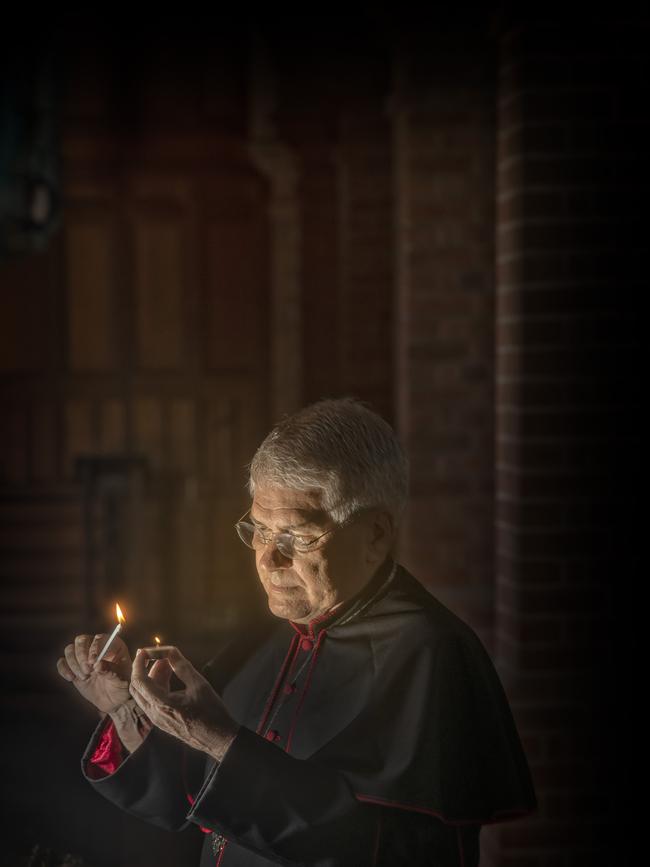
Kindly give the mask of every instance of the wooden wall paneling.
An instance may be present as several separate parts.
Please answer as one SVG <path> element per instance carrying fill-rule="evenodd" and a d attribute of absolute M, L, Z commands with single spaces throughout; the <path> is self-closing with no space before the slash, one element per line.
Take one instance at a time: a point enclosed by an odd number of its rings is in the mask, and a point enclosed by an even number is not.
<path fill-rule="evenodd" d="M 238 419 L 236 403 L 232 396 L 227 394 L 215 394 L 206 401 L 205 414 L 206 435 L 205 440 L 206 453 L 205 458 L 205 472 L 212 483 L 220 488 L 231 482 L 233 468 L 236 461 L 236 446 L 238 434 Z"/>
<path fill-rule="evenodd" d="M 109 371 L 119 368 L 117 311 L 115 298 L 116 272 L 115 225 L 112 214 L 106 209 L 82 207 L 72 201 L 65 226 L 65 234 L 67 337 L 67 358 L 70 371 Z"/>
<path fill-rule="evenodd" d="M 176 557 L 174 573 L 172 579 L 175 590 L 175 598 L 180 612 L 179 623 L 179 632 L 184 635 L 189 634 L 196 628 L 202 631 L 205 609 L 203 601 L 206 553 L 204 544 L 206 516 L 205 503 L 192 494 L 191 489 L 187 489 L 187 493 L 179 496 L 174 505 L 174 526 Z"/>
<path fill-rule="evenodd" d="M 189 231 L 187 221 L 189 190 L 185 180 L 176 178 L 141 176 L 136 173 L 131 179 L 131 195 L 129 219 L 131 228 L 135 312 L 134 317 L 137 364 L 140 370 L 178 371 L 185 367 L 188 338 L 188 313 L 187 296 L 193 290 L 188 258 Z"/>
<path fill-rule="evenodd" d="M 254 248 L 245 220 L 213 219 L 206 228 L 206 252 L 207 260 L 206 287 L 206 368 L 211 371 L 244 370 L 255 364 L 259 350 L 257 343 L 259 339 L 256 304 L 259 291 L 256 278 L 259 274 L 256 261 L 258 253 Z"/>
<path fill-rule="evenodd" d="M 57 363 L 56 302 L 56 275 L 57 249 L 52 248 L 36 255 L 4 257 L 1 264 L 0 281 L 1 302 L 0 329 L 0 373 L 27 371 L 41 371 Z"/>
<path fill-rule="evenodd" d="M 101 401 L 99 408 L 100 418 L 98 450 L 104 453 L 124 453 L 127 447 L 126 414 L 126 408 L 123 400 L 116 398 L 107 398 Z"/>
<path fill-rule="evenodd" d="M 52 483 L 56 481 L 58 473 L 59 438 L 58 429 L 58 421 L 59 409 L 57 403 L 53 400 L 45 400 L 35 398 L 32 403 L 31 414 L 32 423 L 29 439 L 29 445 L 31 453 L 31 479 L 35 484 Z"/>
<path fill-rule="evenodd" d="M 163 503 L 158 497 L 146 494 L 133 496 L 124 502 L 124 524 L 127 529 L 125 543 L 125 605 L 132 624 L 132 634 L 150 641 L 152 630 L 163 630 L 164 572 L 164 562 L 165 552 L 161 545 Z"/>
<path fill-rule="evenodd" d="M 133 435 L 135 450 L 144 455 L 149 462 L 153 472 L 158 473 L 165 469 L 164 451 L 163 412 L 163 403 L 162 398 L 145 396 L 135 396 L 133 400 Z"/>
<path fill-rule="evenodd" d="M 268 194 L 266 183 L 253 172 L 244 172 L 233 167 L 232 177 L 216 176 L 206 179 L 203 194 L 204 223 L 201 256 L 203 267 L 202 280 L 203 296 L 205 369 L 214 372 L 245 370 L 259 375 L 267 364 L 269 337 L 268 327 L 269 253 L 267 216 Z"/>
<path fill-rule="evenodd" d="M 270 395 L 268 385 L 268 381 L 260 379 L 251 381 L 238 389 L 236 395 L 236 405 L 238 409 L 240 421 L 240 430 L 238 442 L 238 453 L 237 462 L 234 470 L 235 492 L 241 490 L 240 486 L 247 480 L 247 466 L 258 447 L 269 431 L 270 426 L 279 419 L 270 418 Z M 243 494 L 248 500 L 248 493 Z"/>
<path fill-rule="evenodd" d="M 75 480 L 75 461 L 78 455 L 91 454 L 95 451 L 97 441 L 94 415 L 95 409 L 92 399 L 69 397 L 64 400 L 64 418 L 63 467 L 65 478 L 70 481 Z"/>
<path fill-rule="evenodd" d="M 204 464 L 206 476 L 225 493 L 246 504 L 248 496 L 244 487 L 246 479 L 246 467 L 267 431 L 268 417 L 268 395 L 264 382 L 241 377 L 216 385 L 203 396 L 206 431 L 204 441 L 205 451 Z"/>
<path fill-rule="evenodd" d="M 28 440 L 29 421 L 28 412 L 28 407 L 23 404 L 5 404 L 0 415 L 1 444 L 2 478 L 5 484 L 12 485 L 18 485 L 25 484 L 28 478 L 29 467 Z"/>
<path fill-rule="evenodd" d="M 141 369 L 177 369 L 182 367 L 184 338 L 183 328 L 182 281 L 182 246 L 178 226 L 174 220 L 152 217 L 136 221 L 134 242 L 135 246 L 135 287 L 138 364 Z"/>
<path fill-rule="evenodd" d="M 171 399 L 168 406 L 169 424 L 169 463 L 171 470 L 186 476 L 192 475 L 196 472 L 197 454 L 196 409 L 194 399 Z"/>
<path fill-rule="evenodd" d="M 241 621 L 251 607 L 259 603 L 258 582 L 256 575 L 253 551 L 245 547 L 237 536 L 234 525 L 241 514 L 240 508 L 241 504 L 238 500 L 215 498 L 212 504 L 210 545 L 205 594 L 206 625 L 214 629 L 230 628 Z"/>
<path fill-rule="evenodd" d="M 2 554 L 3 609 L 5 613 L 20 617 L 82 611 L 84 599 L 79 554 L 83 544 L 83 529 L 79 501 L 29 496 L 9 499 L 3 498 L 0 502 L 0 550 Z"/>
<path fill-rule="evenodd" d="M 206 427 L 205 442 L 205 477 L 209 486 L 205 506 L 208 517 L 208 529 L 204 547 L 206 561 L 203 600 L 205 608 L 205 627 L 220 628 L 241 618 L 251 603 L 250 594 L 256 583 L 254 563 L 251 553 L 236 536 L 234 525 L 250 502 L 246 486 L 246 467 L 267 431 L 268 416 L 267 407 L 268 395 L 260 382 L 243 380 L 230 381 L 228 389 L 223 385 L 204 395 L 203 409 Z"/>

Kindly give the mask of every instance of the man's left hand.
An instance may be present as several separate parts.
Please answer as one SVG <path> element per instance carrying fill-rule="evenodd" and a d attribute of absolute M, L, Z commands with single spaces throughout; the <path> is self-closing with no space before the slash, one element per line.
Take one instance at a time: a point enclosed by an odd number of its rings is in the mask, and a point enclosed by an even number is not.
<path fill-rule="evenodd" d="M 154 680 L 147 674 L 146 663 L 150 658 L 146 650 L 138 650 L 133 664 L 131 681 L 129 689 L 131 695 L 154 725 L 181 740 L 191 747 L 207 753 L 218 761 L 222 760 L 240 727 L 230 715 L 222 701 L 206 679 L 198 672 L 176 647 L 171 647 L 166 660 L 170 672 L 165 684 L 164 679 Z M 172 670 L 183 683 L 185 688 L 177 691 L 169 691 Z M 164 665 L 165 660 L 160 660 L 157 667 Z"/>

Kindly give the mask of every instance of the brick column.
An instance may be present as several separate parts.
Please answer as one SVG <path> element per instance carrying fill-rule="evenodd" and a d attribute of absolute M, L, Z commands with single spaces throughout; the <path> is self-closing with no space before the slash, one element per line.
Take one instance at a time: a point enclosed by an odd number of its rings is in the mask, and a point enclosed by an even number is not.
<path fill-rule="evenodd" d="M 498 103 L 497 218 L 496 493 L 497 659 L 523 735 L 540 803 L 539 815 L 521 824 L 513 823 L 491 831 L 491 864 L 538 866 L 629 862 L 603 856 L 614 824 L 614 703 L 616 676 L 613 665 L 616 592 L 627 578 L 626 554 L 635 541 L 622 519 L 630 503 L 624 487 L 631 470 L 634 441 L 629 400 L 634 375 L 633 298 L 640 285 L 639 223 L 635 203 L 642 166 L 641 132 L 647 142 L 647 113 L 635 91 L 647 61 L 647 34 L 641 39 L 634 22 L 526 21 L 505 25 L 501 36 Z"/>
<path fill-rule="evenodd" d="M 394 131 L 396 291 L 395 312 L 395 365 L 398 429 L 410 455 L 412 470 L 411 500 L 402 542 L 402 561 L 439 597 L 470 622 L 490 648 L 493 607 L 493 387 L 494 289 L 493 279 L 494 139 L 494 105 L 495 71 L 492 50 L 483 31 L 465 34 L 459 26 L 447 33 L 429 30 L 424 41 L 411 39 L 396 52 L 392 107 Z"/>

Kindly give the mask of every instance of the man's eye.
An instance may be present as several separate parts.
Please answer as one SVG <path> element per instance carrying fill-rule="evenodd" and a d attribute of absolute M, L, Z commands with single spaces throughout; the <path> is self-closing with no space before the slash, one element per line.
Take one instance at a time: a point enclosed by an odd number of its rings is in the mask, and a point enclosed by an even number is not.
<path fill-rule="evenodd" d="M 304 548 L 309 546 L 313 542 L 313 537 L 298 536 L 294 536 L 294 544 L 298 546 Z"/>

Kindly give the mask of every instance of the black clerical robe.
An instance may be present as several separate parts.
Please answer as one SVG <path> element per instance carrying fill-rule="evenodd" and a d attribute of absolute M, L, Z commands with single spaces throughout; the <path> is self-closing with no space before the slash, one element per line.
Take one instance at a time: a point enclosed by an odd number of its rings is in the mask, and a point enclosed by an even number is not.
<path fill-rule="evenodd" d="M 475 632 L 431 594 L 401 566 L 387 560 L 361 592 L 337 610 L 302 626 L 279 619 L 261 641 L 244 634 L 202 669 L 241 728 L 221 763 L 154 728 L 135 752 L 125 756 L 115 771 L 98 779 L 88 769 L 102 738 L 110 737 L 109 720 L 101 720 L 82 758 L 82 772 L 97 791 L 127 812 L 166 829 L 181 830 L 194 823 L 205 833 L 200 867 L 260 867 L 271 864 L 365 867 L 478 864 L 480 826 L 526 815 L 538 807 L 531 776 L 505 693 L 491 660 Z"/>

